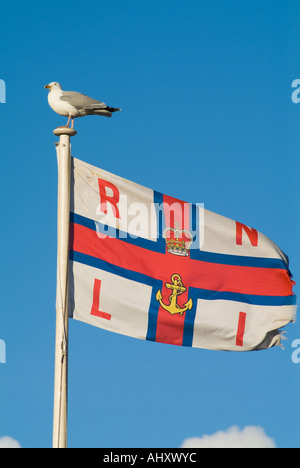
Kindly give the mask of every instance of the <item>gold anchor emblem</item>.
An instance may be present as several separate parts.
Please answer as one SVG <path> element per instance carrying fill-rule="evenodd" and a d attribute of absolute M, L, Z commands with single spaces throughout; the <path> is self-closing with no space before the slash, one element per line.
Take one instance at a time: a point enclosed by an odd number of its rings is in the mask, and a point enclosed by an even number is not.
<path fill-rule="evenodd" d="M 173 274 L 171 279 L 172 283 L 166 283 L 165 285 L 167 288 L 172 290 L 172 294 L 169 297 L 170 304 L 166 305 L 162 300 L 163 299 L 160 289 L 156 295 L 156 300 L 160 303 L 161 307 L 170 313 L 171 315 L 178 314 L 182 316 L 185 311 L 192 309 L 193 305 L 192 298 L 181 308 L 177 303 L 177 297 L 183 293 L 187 290 L 184 286 L 181 278 L 179 274 Z"/>

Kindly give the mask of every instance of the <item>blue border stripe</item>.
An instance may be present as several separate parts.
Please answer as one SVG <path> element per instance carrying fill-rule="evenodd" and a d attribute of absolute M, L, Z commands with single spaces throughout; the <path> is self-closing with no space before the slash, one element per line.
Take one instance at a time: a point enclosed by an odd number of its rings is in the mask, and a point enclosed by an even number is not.
<path fill-rule="evenodd" d="M 239 302 L 253 305 L 264 306 L 279 306 L 296 305 L 296 295 L 288 296 L 271 296 L 249 295 L 238 293 L 223 291 L 216 291 L 194 288 L 189 288 L 190 294 L 194 302 L 198 299 L 211 300 L 225 300 Z"/>
<path fill-rule="evenodd" d="M 186 313 L 184 325 L 183 339 L 182 344 L 184 346 L 192 347 L 194 331 L 194 324 L 196 315 L 197 305 L 197 298 L 194 293 L 193 288 L 189 288 L 189 299 L 192 299 L 193 303 L 193 306 L 191 310 L 187 312 Z"/>
<path fill-rule="evenodd" d="M 84 217 L 78 214 L 71 212 L 70 213 L 70 222 L 76 224 L 86 227 L 92 230 L 96 231 L 96 228 L 95 221 L 89 218 Z"/>
<path fill-rule="evenodd" d="M 156 295 L 157 291 L 162 289 L 163 282 L 161 281 L 160 280 L 155 288 L 152 289 L 151 301 L 148 314 L 148 328 L 146 338 L 146 340 L 151 341 L 156 341 L 157 328 L 158 314 L 160 305 L 159 303 L 156 299 Z"/>
<path fill-rule="evenodd" d="M 146 275 L 127 269 L 118 266 L 107 262 L 103 260 L 78 252 L 74 251 L 70 251 L 69 260 L 73 261 L 87 265 L 122 277 L 144 284 L 151 286 L 160 285 L 162 282 Z"/>
<path fill-rule="evenodd" d="M 118 239 L 132 245 L 146 249 L 151 251 L 161 253 L 165 253 L 165 242 L 162 237 L 158 237 L 157 240 L 151 240 L 135 236 L 119 229 L 108 226 L 100 222 L 98 222 L 74 213 L 70 213 L 70 222 L 76 224 L 80 225 L 105 235 L 111 237 Z"/>
<path fill-rule="evenodd" d="M 281 259 L 254 257 L 239 256 L 226 254 L 215 253 L 198 250 L 191 250 L 190 255 L 191 259 L 201 261 L 219 264 L 238 266 L 252 267 L 261 268 L 268 268 L 288 270 L 286 263 Z"/>

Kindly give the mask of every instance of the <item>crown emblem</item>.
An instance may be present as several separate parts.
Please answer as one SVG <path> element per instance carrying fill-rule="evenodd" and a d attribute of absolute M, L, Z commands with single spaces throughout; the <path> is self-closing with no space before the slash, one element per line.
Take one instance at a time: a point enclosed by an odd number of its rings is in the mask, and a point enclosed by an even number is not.
<path fill-rule="evenodd" d="M 175 222 L 175 229 L 170 227 L 165 228 L 163 232 L 163 238 L 166 240 L 167 250 L 170 254 L 187 257 L 189 254 L 190 247 L 193 241 L 193 237 L 191 233 L 186 229 L 180 230 L 179 228 L 179 224 Z"/>

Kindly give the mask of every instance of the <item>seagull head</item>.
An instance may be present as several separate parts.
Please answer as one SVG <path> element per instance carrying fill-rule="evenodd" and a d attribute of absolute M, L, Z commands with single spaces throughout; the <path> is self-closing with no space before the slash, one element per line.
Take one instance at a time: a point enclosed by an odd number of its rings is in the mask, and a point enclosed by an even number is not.
<path fill-rule="evenodd" d="M 57 82 L 51 82 L 51 83 L 45 86 L 45 88 L 49 89 L 49 91 L 60 91 L 62 90 L 61 85 Z"/>

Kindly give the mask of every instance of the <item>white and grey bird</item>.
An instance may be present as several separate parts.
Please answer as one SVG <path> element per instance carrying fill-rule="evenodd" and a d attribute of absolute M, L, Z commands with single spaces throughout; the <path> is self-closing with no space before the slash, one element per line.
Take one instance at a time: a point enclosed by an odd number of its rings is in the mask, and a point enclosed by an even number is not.
<path fill-rule="evenodd" d="M 67 127 L 69 128 L 70 120 L 72 120 L 72 129 L 74 125 L 74 118 L 82 117 L 88 115 L 98 115 L 107 117 L 111 117 L 114 112 L 122 110 L 121 109 L 108 106 L 103 102 L 96 100 L 78 92 L 68 91 L 63 91 L 61 85 L 57 82 L 52 82 L 44 87 L 49 89 L 48 98 L 48 103 L 53 110 L 60 115 L 68 117 Z"/>

